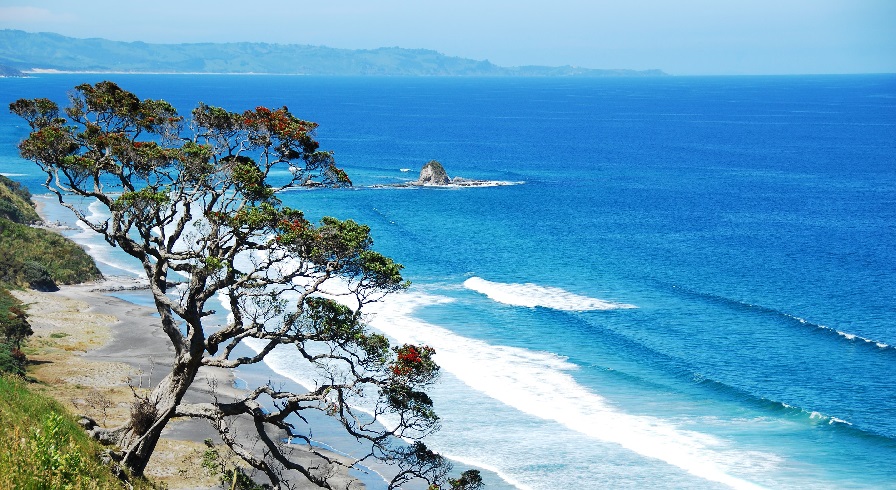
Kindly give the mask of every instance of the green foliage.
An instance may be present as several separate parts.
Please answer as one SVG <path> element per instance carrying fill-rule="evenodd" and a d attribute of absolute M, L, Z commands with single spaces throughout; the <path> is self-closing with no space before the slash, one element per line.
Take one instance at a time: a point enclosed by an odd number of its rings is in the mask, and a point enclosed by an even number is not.
<path fill-rule="evenodd" d="M 265 183 L 265 174 L 252 159 L 244 156 L 239 156 L 235 157 L 227 157 L 221 161 L 232 162 L 230 170 L 231 174 L 231 179 L 235 184 L 237 189 L 245 194 L 248 200 L 255 202 L 265 201 L 273 196 L 273 188 Z"/>
<path fill-rule="evenodd" d="M 2 185 L 26 202 L 33 206 L 32 195 L 26 187 L 19 183 L 3 175 L 0 175 L 0 185 Z"/>
<path fill-rule="evenodd" d="M 16 223 L 0 218 L 0 282 L 21 286 L 28 286 L 43 289 L 55 289 L 55 284 L 73 284 L 98 279 L 102 277 L 92 258 L 76 244 L 57 233 Z"/>
<path fill-rule="evenodd" d="M 4 373 L 16 376 L 24 376 L 27 359 L 21 350 L 6 342 L 0 342 L 0 376 Z"/>
<path fill-rule="evenodd" d="M 19 304 L 4 308 L 0 308 L 0 332 L 3 336 L 6 343 L 11 345 L 18 349 L 21 347 L 23 341 L 34 333 L 27 319 L 27 315 L 23 309 L 26 305 Z M 8 294 L 8 291 L 2 290 L 2 293 Z"/>
<path fill-rule="evenodd" d="M 0 448 L 0 488 L 14 488 L 44 490 L 69 489 L 123 489 L 129 487 L 116 477 L 97 458 L 103 448 L 96 442 L 91 440 L 64 409 L 56 401 L 30 391 L 25 382 L 19 379 L 0 375 Z M 130 487 L 140 489 L 153 488 L 150 483 L 141 479 L 130 481 Z"/>
<path fill-rule="evenodd" d="M 448 478 L 448 482 L 450 490 L 479 490 L 484 487 L 484 485 L 479 470 L 468 470 L 463 472 L 459 478 Z M 428 490 L 441 490 L 440 486 L 436 484 L 428 486 Z"/>
<path fill-rule="evenodd" d="M 34 137 L 23 141 L 19 144 L 20 154 L 26 158 L 50 162 L 69 163 L 66 159 L 71 156 L 79 147 L 75 139 L 72 128 L 59 126 L 46 126 L 34 132 Z M 77 178 L 83 178 L 87 176 L 87 172 L 96 166 L 95 162 L 85 159 L 72 162 L 71 172 L 78 172 Z M 32 120 L 28 124 L 35 124 Z"/>
<path fill-rule="evenodd" d="M 22 275 L 24 280 L 30 288 L 41 291 L 53 291 L 58 289 L 50 273 L 44 265 L 32 260 L 23 262 Z"/>
<path fill-rule="evenodd" d="M 126 210 L 135 215 L 143 215 L 156 212 L 168 205 L 170 201 L 168 189 L 156 189 L 152 187 L 145 187 L 137 191 L 129 191 L 121 194 L 112 205 L 113 210 L 124 211 Z"/>
<path fill-rule="evenodd" d="M 28 321 L 24 310 L 25 306 L 5 289 L 0 287 L 0 333 L 4 337 L 0 341 L 0 373 L 8 373 L 24 377 L 27 360 L 21 349 L 23 341 L 34 333 Z"/>
<path fill-rule="evenodd" d="M 9 313 L 11 309 L 23 307 L 22 303 L 15 297 L 6 289 L 0 286 L 0 318 L 5 317 Z"/>
<path fill-rule="evenodd" d="M 460 478 L 455 479 L 450 477 L 448 481 L 452 490 L 476 490 L 480 489 L 484 486 L 479 470 L 467 470 L 462 473 Z"/>
<path fill-rule="evenodd" d="M 330 342 L 350 350 L 359 349 L 364 353 L 360 360 L 360 364 L 373 368 L 377 368 L 387 363 L 389 351 L 389 342 L 384 336 L 369 332 L 352 309 L 333 300 L 319 297 L 310 297 L 305 299 L 302 311 L 298 314 L 288 315 L 287 322 L 299 332 L 316 341 Z"/>
<path fill-rule="evenodd" d="M 59 118 L 59 112 L 57 104 L 46 98 L 36 98 L 38 99 L 28 100 L 22 99 L 11 104 L 10 110 L 18 114 L 23 114 L 26 119 L 34 122 L 30 125 L 33 129 L 51 124 Z"/>
<path fill-rule="evenodd" d="M 74 444 L 65 432 L 65 426 L 66 420 L 57 412 L 52 412 L 45 418 L 40 428 L 34 429 L 29 438 L 31 448 L 36 458 L 38 471 L 48 475 L 50 480 L 57 481 L 60 488 L 73 488 L 77 477 L 87 470 L 86 458 L 78 451 L 74 450 Z"/>
<path fill-rule="evenodd" d="M 19 184 L 5 177 L 0 176 L 0 282 L 18 286 L 29 287 L 41 290 L 55 290 L 57 284 L 71 284 L 97 279 L 102 277 L 94 262 L 84 250 L 69 240 L 56 233 L 25 225 L 40 220 L 34 209 L 30 192 Z M 39 99 L 31 105 L 42 107 L 46 111 L 45 104 Z M 33 108 L 34 112 L 39 112 L 38 108 Z"/>
<path fill-rule="evenodd" d="M 360 272 L 371 284 L 384 289 L 396 288 L 405 288 L 409 287 L 410 283 L 403 280 L 401 273 L 402 265 L 394 262 L 391 258 L 382 255 L 377 252 L 369 250 L 365 250 L 359 253 L 359 259 L 358 264 Z"/>
<path fill-rule="evenodd" d="M 214 154 L 213 149 L 210 145 L 202 145 L 188 140 L 180 149 L 176 159 L 180 166 L 178 170 L 185 181 L 196 184 L 205 182 L 208 177 L 213 173 L 214 167 L 210 162 Z"/>
<path fill-rule="evenodd" d="M 30 192 L 22 185 L 0 174 L 0 218 L 4 218 L 17 223 L 28 224 L 34 223 L 40 221 L 40 218 L 35 211 Z"/>
<path fill-rule="evenodd" d="M 439 420 L 432 407 L 433 402 L 431 398 L 424 392 L 414 389 L 408 385 L 396 382 L 382 388 L 382 393 L 391 408 L 399 411 L 411 413 L 416 416 L 429 420 Z"/>
<path fill-rule="evenodd" d="M 123 463 L 137 473 L 143 472 L 163 429 L 202 365 L 231 368 L 258 363 L 278 345 L 292 345 L 322 376 L 319 388 L 298 396 L 270 385 L 254 390 L 241 402 L 205 408 L 214 417 L 240 412 L 254 417 L 257 425 L 281 423 L 292 416 L 307 424 L 303 410 L 320 411 L 334 418 L 355 438 L 370 444 L 370 455 L 402 467 L 392 483 L 419 478 L 429 482 L 444 482 L 450 463 L 421 444 L 408 451 L 402 439 L 418 441 L 439 428 L 432 399 L 422 390 L 439 375 L 432 347 L 406 344 L 392 349 L 386 337 L 368 331 L 360 309 L 409 284 L 401 276 L 402 266 L 373 250 L 369 226 L 327 216 L 314 226 L 298 211 L 283 206 L 276 192 L 297 186 L 341 187 L 352 182 L 334 163 L 332 153 L 319 150 L 312 134 L 316 124 L 296 118 L 285 107 L 273 110 L 263 107 L 238 113 L 200 103 L 187 125 L 165 101 L 142 100 L 111 82 L 76 86 L 65 120 L 55 117 L 57 109 L 37 99 L 16 101 L 9 108 L 27 120 L 33 131 L 20 145 L 21 156 L 34 160 L 49 177 L 48 187 L 78 214 L 81 221 L 142 264 L 151 283 L 162 328 L 179 356 L 169 375 L 173 382 L 161 384 L 134 403 L 122 442 L 128 445 Z M 233 321 L 206 333 L 207 300 L 224 295 Z M 263 463 L 245 459 L 277 486 L 280 482 L 279 455 Z M 240 343 L 255 338 L 268 345 L 254 357 L 238 357 Z M 172 302 L 168 288 L 174 271 L 190 278 L 178 285 L 180 301 Z M 232 483 L 253 489 L 236 466 L 222 470 Z M 0 226 L 0 237 L 21 240 L 30 230 Z M 376 396 L 374 412 L 358 413 L 355 399 Z M 346 291 L 351 307 L 329 299 L 333 285 Z M 93 221 L 86 205 L 104 206 L 111 216 Z M 260 396 L 275 401 L 273 411 L 263 413 L 254 408 Z M 52 264 L 24 255 L 21 260 L 35 262 L 53 274 Z M 14 280 L 26 281 L 24 266 L 13 270 Z M 31 265 L 26 277 L 41 279 L 41 269 Z M 381 417 L 400 421 L 393 427 L 380 426 Z M 301 300 L 291 304 L 292 293 L 298 293 Z M 325 482 L 309 475 L 310 480 L 322 486 Z M 203 460 L 211 465 L 211 452 Z"/>

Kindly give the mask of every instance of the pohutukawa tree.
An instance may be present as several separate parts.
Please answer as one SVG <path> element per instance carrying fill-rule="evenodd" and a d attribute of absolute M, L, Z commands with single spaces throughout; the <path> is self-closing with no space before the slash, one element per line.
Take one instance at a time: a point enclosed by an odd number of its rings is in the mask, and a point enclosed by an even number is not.
<path fill-rule="evenodd" d="M 175 417 L 207 418 L 228 445 L 248 464 L 264 473 L 275 487 L 291 486 L 286 475 L 298 473 L 319 486 L 329 488 L 327 465 L 341 464 L 320 455 L 327 464 L 307 467 L 289 459 L 282 445 L 265 428 L 283 429 L 310 444 L 307 427 L 295 427 L 307 412 L 320 412 L 338 420 L 349 434 L 369 444 L 369 457 L 399 465 L 393 487 L 416 478 L 464 489 L 479 486 L 478 473 L 466 472 L 460 479 L 448 479 L 449 464 L 419 441 L 439 426 L 430 397 L 423 391 L 439 373 L 429 346 L 391 346 L 386 337 L 368 330 L 362 318 L 363 307 L 409 285 L 401 276 L 401 265 L 373 250 L 368 226 L 326 217 L 318 225 L 281 203 L 277 192 L 299 184 L 336 187 L 352 185 L 349 179 L 312 137 L 317 124 L 299 119 L 284 108 L 273 110 L 262 107 L 238 113 L 200 103 L 186 119 L 164 100 L 142 100 L 111 82 L 77 85 L 63 114 L 55 103 L 45 98 L 17 100 L 9 109 L 29 122 L 31 133 L 19 146 L 22 157 L 35 161 L 47 175 L 46 185 L 84 224 L 142 264 L 160 319 L 158 323 L 174 350 L 171 372 L 133 404 L 131 422 L 121 427 L 92 429 L 94 436 L 117 445 L 121 463 L 135 474 L 142 474 L 165 427 Z M 184 396 L 203 366 L 233 368 L 262 362 L 274 348 L 291 348 L 317 372 L 317 386 L 304 393 L 283 391 L 271 383 L 249 389 L 241 399 L 226 402 L 184 403 Z M 251 417 L 257 430 L 252 442 L 261 452 L 233 434 L 234 417 Z M 212 300 L 220 300 L 230 312 L 228 324 L 208 326 Z M 102 219 L 85 208 L 95 202 L 107 211 Z M 253 338 L 256 351 L 238 348 Z"/>

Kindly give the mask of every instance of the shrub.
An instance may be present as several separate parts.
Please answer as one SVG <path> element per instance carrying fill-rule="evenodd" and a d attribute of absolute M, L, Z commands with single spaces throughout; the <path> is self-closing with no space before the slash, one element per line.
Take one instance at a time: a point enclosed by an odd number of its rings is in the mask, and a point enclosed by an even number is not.
<path fill-rule="evenodd" d="M 22 185 L 4 176 L 0 175 L 0 217 L 5 218 L 17 223 L 29 224 L 40 221 L 40 217 L 36 213 L 30 192 Z"/>
<path fill-rule="evenodd" d="M 153 489 L 152 483 L 142 479 L 133 479 L 126 484 L 114 475 L 98 458 L 102 448 L 96 441 L 91 440 L 65 409 L 54 400 L 31 391 L 23 380 L 0 375 L 0 471 L 0 488 L 45 490 L 68 489 Z"/>
<path fill-rule="evenodd" d="M 0 281 L 10 284 L 54 290 L 57 284 L 73 284 L 98 279 L 102 277 L 92 258 L 77 244 L 54 232 L 16 223 L 0 217 Z"/>
<path fill-rule="evenodd" d="M 58 288 L 51 275 L 45 266 L 35 261 L 27 261 L 23 263 L 22 273 L 23 278 L 31 288 L 40 291 L 56 291 Z"/>
<path fill-rule="evenodd" d="M 0 375 L 4 374 L 10 374 L 18 376 L 24 376 L 25 372 L 26 359 L 23 353 L 19 350 L 4 342 L 0 342 Z"/>

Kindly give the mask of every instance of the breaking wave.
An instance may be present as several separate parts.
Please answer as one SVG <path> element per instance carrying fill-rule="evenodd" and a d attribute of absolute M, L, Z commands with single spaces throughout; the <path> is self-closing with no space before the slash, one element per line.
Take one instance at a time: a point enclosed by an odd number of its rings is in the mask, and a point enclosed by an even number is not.
<path fill-rule="evenodd" d="M 417 308 L 433 304 L 451 302 L 451 298 L 408 292 L 393 295 L 382 304 L 377 304 L 370 325 L 400 343 L 426 344 L 436 348 L 438 364 L 472 389 L 528 415 L 558 423 L 569 429 L 604 442 L 614 443 L 643 456 L 663 461 L 698 477 L 740 489 L 752 489 L 761 487 L 730 474 L 757 456 L 738 451 L 725 441 L 708 434 L 680 428 L 670 421 L 655 416 L 633 415 L 620 411 L 602 397 L 579 383 L 570 374 L 579 368 L 563 357 L 552 353 L 492 344 L 456 334 L 442 327 L 421 321 L 411 316 Z M 774 459 L 773 455 L 763 454 L 762 458 Z"/>
<path fill-rule="evenodd" d="M 485 295 L 494 301 L 509 305 L 533 308 L 539 307 L 565 311 L 583 311 L 623 309 L 636 308 L 636 306 L 628 304 L 613 302 L 580 295 L 558 288 L 538 285 L 530 283 L 517 284 L 492 282 L 478 277 L 473 277 L 466 280 L 463 284 L 466 288 Z"/>
<path fill-rule="evenodd" d="M 861 336 L 832 327 L 814 322 L 798 316 L 772 308 L 744 301 L 729 298 L 709 293 L 705 293 L 678 286 L 672 286 L 672 288 L 709 301 L 738 309 L 755 311 L 755 312 L 779 318 L 793 325 L 812 329 L 839 339 L 887 351 L 896 352 L 896 347 L 886 342 Z"/>

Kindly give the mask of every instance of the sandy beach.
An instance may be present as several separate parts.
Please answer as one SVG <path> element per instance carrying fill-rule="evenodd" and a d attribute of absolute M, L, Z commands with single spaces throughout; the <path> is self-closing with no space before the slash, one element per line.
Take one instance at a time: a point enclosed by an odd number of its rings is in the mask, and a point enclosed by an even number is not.
<path fill-rule="evenodd" d="M 134 278 L 112 278 L 101 282 L 63 287 L 57 292 L 14 291 L 15 295 L 28 305 L 29 320 L 35 333 L 29 343 L 29 360 L 34 364 L 28 374 L 38 380 L 37 389 L 56 398 L 74 413 L 88 416 L 105 426 L 114 427 L 127 420 L 134 391 L 144 390 L 158 382 L 169 370 L 172 351 L 168 340 L 157 326 L 153 310 L 112 296 L 109 291 L 134 288 Z M 175 419 L 168 425 L 146 471 L 146 475 L 174 489 L 200 489 L 221 488 L 216 476 L 202 467 L 202 455 L 208 448 L 203 441 L 210 438 L 223 454 L 226 447 L 222 445 L 216 431 L 205 421 Z M 234 388 L 231 370 L 202 368 L 185 400 L 191 403 L 212 401 L 214 397 L 223 400 L 239 396 L 241 391 Z M 345 468 L 336 468 L 330 480 L 335 488 L 361 489 L 363 485 L 349 477 Z M 309 465 L 322 462 L 303 446 L 290 445 L 292 457 Z M 252 442 L 254 428 L 248 419 L 236 423 L 237 436 Z M 317 488 L 299 476 L 291 481 L 298 488 Z"/>

